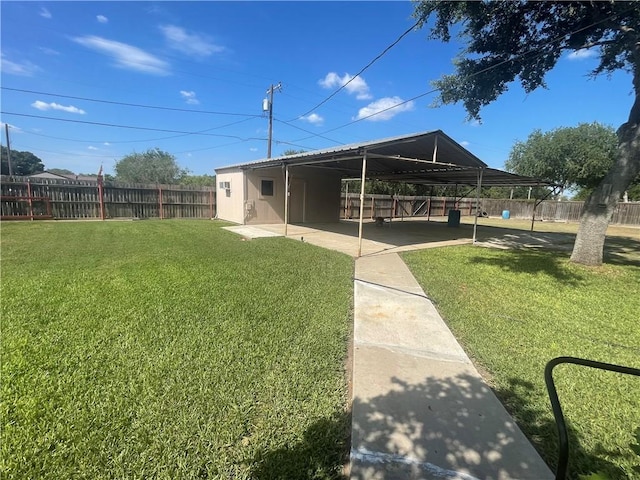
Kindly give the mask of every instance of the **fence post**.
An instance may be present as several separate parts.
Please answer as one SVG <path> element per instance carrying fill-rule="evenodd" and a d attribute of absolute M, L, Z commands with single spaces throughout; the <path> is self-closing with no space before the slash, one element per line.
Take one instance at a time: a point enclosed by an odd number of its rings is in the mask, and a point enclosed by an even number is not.
<path fill-rule="evenodd" d="M 212 188 L 209 192 L 209 197 L 210 215 L 210 219 L 214 219 L 213 197 L 213 190 Z"/>
<path fill-rule="evenodd" d="M 99 176 L 98 174 L 98 192 L 99 202 L 100 218 L 103 222 L 105 219 L 104 198 L 103 177 L 101 173 Z"/>
<path fill-rule="evenodd" d="M 32 194 L 30 178 L 27 181 L 28 202 L 29 210 L 29 214 L 30 220 L 34 221 Z"/>
<path fill-rule="evenodd" d="M 374 216 L 375 202 L 375 199 L 372 194 L 371 199 L 371 217 L 373 220 Z"/>
<path fill-rule="evenodd" d="M 161 186 L 158 186 L 159 196 L 159 216 L 162 221 L 163 218 L 163 205 L 162 190 Z"/>

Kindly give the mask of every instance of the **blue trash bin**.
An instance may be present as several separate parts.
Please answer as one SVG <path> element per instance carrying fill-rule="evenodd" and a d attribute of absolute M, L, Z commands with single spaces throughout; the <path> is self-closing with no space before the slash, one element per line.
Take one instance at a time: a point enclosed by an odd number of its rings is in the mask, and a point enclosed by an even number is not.
<path fill-rule="evenodd" d="M 508 210 L 503 210 L 502 214 L 502 218 L 506 220 L 510 219 L 510 211 Z"/>

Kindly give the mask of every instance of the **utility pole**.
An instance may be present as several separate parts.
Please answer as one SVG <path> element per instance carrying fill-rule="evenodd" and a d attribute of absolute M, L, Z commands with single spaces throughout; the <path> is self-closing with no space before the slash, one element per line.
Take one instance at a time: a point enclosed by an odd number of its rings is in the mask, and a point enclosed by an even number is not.
<path fill-rule="evenodd" d="M 268 111 L 268 117 L 269 121 L 268 128 L 268 143 L 267 158 L 271 158 L 272 133 L 273 117 L 273 95 L 275 90 L 281 92 L 282 88 L 281 81 L 276 85 L 271 85 L 267 92 L 268 98 L 263 99 L 263 111 Z"/>
<path fill-rule="evenodd" d="M 9 176 L 13 176 L 11 157 L 10 141 L 9 136 L 9 126 L 6 122 L 5 125 L 6 134 L 7 146 L 7 156 L 8 168 Z"/>

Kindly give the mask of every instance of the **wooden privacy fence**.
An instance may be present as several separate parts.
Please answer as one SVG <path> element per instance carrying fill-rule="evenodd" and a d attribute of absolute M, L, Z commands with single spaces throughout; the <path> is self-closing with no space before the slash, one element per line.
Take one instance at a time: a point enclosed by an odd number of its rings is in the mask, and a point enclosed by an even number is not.
<path fill-rule="evenodd" d="M 145 185 L 90 181 L 0 176 L 1 200 L 1 216 L 2 220 L 15 219 L 98 219 L 121 218 L 211 218 L 215 217 L 215 187 L 168 185 Z"/>
<path fill-rule="evenodd" d="M 451 209 L 460 209 L 462 215 L 474 215 L 476 211 L 476 198 L 465 198 L 413 196 L 366 194 L 364 200 L 364 218 L 370 218 L 383 217 L 388 218 L 446 216 Z M 489 216 L 502 216 L 503 211 L 509 211 L 510 218 L 528 219 L 532 218 L 535 202 L 530 200 L 488 199 L 481 197 L 479 211 Z M 540 203 L 537 207 L 535 213 L 536 220 L 565 222 L 578 222 L 584 202 L 573 202 L 548 200 Z M 640 202 L 635 202 L 617 204 L 611 222 L 612 224 L 633 225 L 640 225 Z M 360 208 L 360 199 L 358 194 L 348 194 L 343 193 L 341 203 L 341 218 L 359 218 Z"/>

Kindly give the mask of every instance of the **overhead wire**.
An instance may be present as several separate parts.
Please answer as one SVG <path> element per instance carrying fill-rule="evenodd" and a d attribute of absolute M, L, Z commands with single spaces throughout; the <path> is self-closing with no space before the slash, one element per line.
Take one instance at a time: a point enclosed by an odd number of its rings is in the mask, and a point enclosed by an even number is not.
<path fill-rule="evenodd" d="M 242 138 L 238 136 L 204 133 L 209 130 L 198 132 L 187 132 L 175 130 L 153 128 L 74 120 L 9 112 L 0 112 L 4 114 L 68 122 L 111 127 L 172 133 L 179 134 L 174 137 L 166 137 L 166 139 L 189 135 L 202 135 L 231 138 L 237 138 L 242 142 L 250 140 L 265 140 L 257 137 Z M 68 98 L 129 106 L 143 108 L 155 108 L 165 110 L 183 111 L 193 113 L 201 113 L 245 116 L 249 117 L 242 122 L 262 115 L 255 115 L 226 112 L 204 111 L 128 103 L 62 95 L 5 87 L 3 89 L 28 93 L 57 96 L 63 98 Z M 298 139 L 292 142 L 300 141 L 316 137 L 323 138 L 334 143 L 341 143 L 324 136 L 324 134 L 341 129 L 383 113 L 438 91 L 437 87 L 409 99 L 373 113 L 320 133 L 315 133 L 293 125 L 288 122 L 279 121 L 288 125 L 311 134 L 311 136 Z M 326 103 L 384 55 L 414 29 L 422 19 L 422 17 L 364 67 L 353 77 L 321 102 L 308 111 L 290 121 L 296 120 L 307 115 L 320 106 Z M 604 22 L 608 21 L 617 16 L 627 12 L 623 11 L 611 15 L 601 20 L 571 32 L 566 33 L 538 47 L 540 49 L 557 42 L 569 36 Z M 532 50 L 513 56 L 470 75 L 471 78 L 530 54 Z M 289 142 L 279 141 L 277 142 L 308 148 Z"/>
<path fill-rule="evenodd" d="M 344 145 L 345 143 L 326 137 L 321 134 L 316 134 L 316 133 L 298 126 L 287 121 L 283 121 L 278 119 L 274 117 L 273 120 L 279 123 L 280 123 L 284 124 L 293 128 L 313 135 L 319 137 L 337 144 Z"/>
<path fill-rule="evenodd" d="M 100 103 L 125 106 L 141 108 L 154 109 L 183 112 L 219 115 L 252 117 L 253 118 L 263 116 L 258 114 L 250 114 L 229 112 L 225 112 L 202 110 L 181 108 L 152 105 L 130 103 L 92 98 L 66 95 L 48 92 L 44 92 L 0 86 L 0 89 L 18 92 L 58 97 Z"/>
<path fill-rule="evenodd" d="M 243 140 L 246 138 L 235 135 L 213 134 L 204 132 L 187 132 L 178 130 L 164 129 L 116 124 L 99 122 L 94 122 L 60 118 L 11 112 L 1 111 L 0 113 L 4 115 L 11 115 L 23 117 L 34 118 L 72 123 L 83 124 L 116 128 L 130 129 L 182 134 L 187 135 L 198 135 L 218 137 L 233 138 Z M 247 137 L 247 140 L 257 139 L 259 138 Z"/>
<path fill-rule="evenodd" d="M 423 19 L 421 16 L 411 27 L 406 30 L 393 42 L 389 45 L 379 54 L 366 65 L 351 78 L 319 103 L 309 110 L 293 119 L 291 121 L 304 117 L 312 112 L 327 102 L 345 88 L 378 60 L 381 58 L 407 35 L 414 30 Z"/>
<path fill-rule="evenodd" d="M 319 134 L 314 134 L 314 136 L 320 136 L 346 127 L 406 104 L 410 102 L 439 91 L 438 87 L 425 92 L 402 102 L 393 105 L 389 107 L 375 112 L 371 114 L 354 120 L 342 125 L 323 132 Z M 575 34 L 610 20 L 629 11 L 634 10 L 631 8 L 622 12 L 615 13 L 603 19 L 583 27 L 571 32 L 565 33 L 542 45 L 536 47 L 535 51 L 553 44 L 558 42 L 564 39 L 568 36 Z M 534 51 L 533 49 L 518 55 L 516 55 L 489 66 L 470 75 L 466 78 L 472 78 L 479 75 L 530 54 Z M 302 141 L 314 137 L 312 136 L 298 139 L 293 141 Z M 540 52 L 532 58 L 535 58 L 544 54 L 547 52 Z"/>
<path fill-rule="evenodd" d="M 89 140 L 69 138 L 59 137 L 44 134 L 37 132 L 26 131 L 22 132 L 32 135 L 59 140 L 71 141 L 83 143 L 100 143 L 107 142 L 111 144 L 138 143 L 161 141 L 183 137 L 191 135 L 196 135 L 199 133 L 205 133 L 210 131 L 228 127 L 231 126 L 253 120 L 253 117 L 244 119 L 234 122 L 191 133 L 187 133 L 150 139 L 130 140 L 109 140 L 105 139 L 99 140 Z"/>

